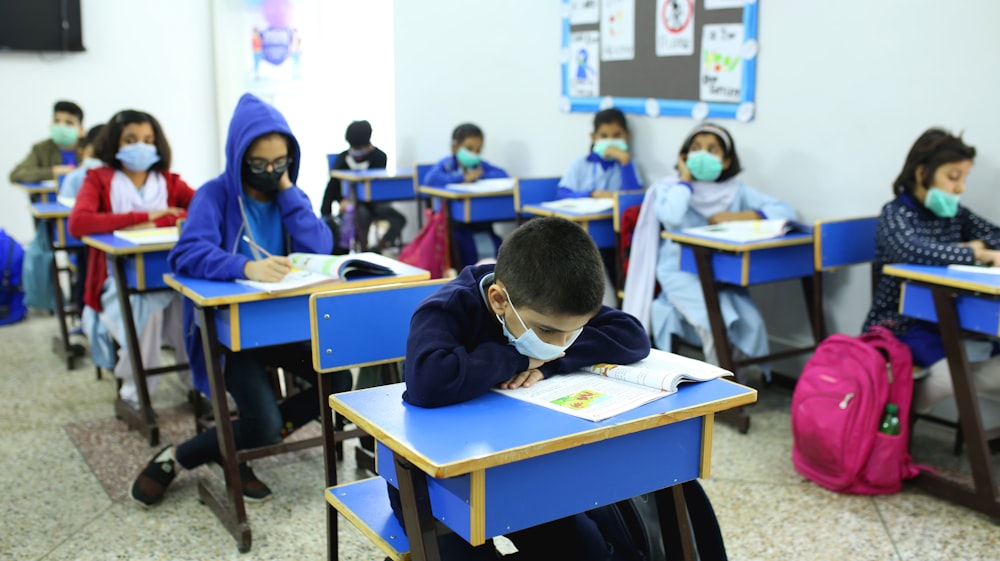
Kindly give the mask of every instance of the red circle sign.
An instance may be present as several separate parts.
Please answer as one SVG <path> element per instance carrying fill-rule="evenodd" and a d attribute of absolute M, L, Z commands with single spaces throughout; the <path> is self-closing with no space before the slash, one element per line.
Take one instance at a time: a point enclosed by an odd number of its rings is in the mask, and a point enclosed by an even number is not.
<path fill-rule="evenodd" d="M 667 11 L 668 7 L 682 0 L 670 0 L 663 3 L 661 11 L 661 19 L 664 26 L 668 31 L 676 33 L 685 29 L 692 21 L 694 13 L 694 7 L 693 0 L 683 0 L 687 5 L 688 9 L 684 21 L 678 26 L 672 26 L 668 20 Z"/>

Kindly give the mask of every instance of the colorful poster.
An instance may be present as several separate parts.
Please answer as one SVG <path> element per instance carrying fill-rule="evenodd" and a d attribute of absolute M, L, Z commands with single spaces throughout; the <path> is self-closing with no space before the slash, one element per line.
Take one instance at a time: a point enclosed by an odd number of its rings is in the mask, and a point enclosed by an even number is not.
<path fill-rule="evenodd" d="M 602 0 L 600 33 L 601 61 L 609 61 L 633 60 L 635 55 L 635 0 Z"/>
<path fill-rule="evenodd" d="M 656 56 L 662 57 L 671 56 L 686 56 L 694 54 L 694 43 L 695 9 L 694 0 L 657 0 L 655 20 L 656 24 L 655 47 Z"/>
<path fill-rule="evenodd" d="M 742 8 L 747 2 L 747 0 L 704 0 L 704 6 L 706 10 L 728 9 L 733 8 Z"/>
<path fill-rule="evenodd" d="M 743 62 L 742 51 L 744 35 L 743 24 L 712 24 L 703 26 L 701 46 L 700 99 L 704 101 L 712 101 L 737 103 L 741 101 L 741 95 Z"/>
<path fill-rule="evenodd" d="M 568 75 L 567 79 L 569 86 L 569 95 L 575 97 L 590 97 L 597 96 L 599 91 L 599 31 L 584 31 L 570 34 L 570 42 L 569 46 L 570 58 L 567 68 Z"/>
<path fill-rule="evenodd" d="M 248 40 L 246 44 L 252 56 L 252 65 L 248 79 L 248 85 L 253 92 L 266 93 L 281 85 L 302 79 L 302 38 L 296 22 L 302 19 L 295 11 L 297 3 L 292 0 L 264 0 L 260 2 L 246 4 Z"/>
<path fill-rule="evenodd" d="M 599 20 L 599 0 L 571 0 L 570 5 L 569 21 L 571 25 L 577 25 L 596 24 Z"/>

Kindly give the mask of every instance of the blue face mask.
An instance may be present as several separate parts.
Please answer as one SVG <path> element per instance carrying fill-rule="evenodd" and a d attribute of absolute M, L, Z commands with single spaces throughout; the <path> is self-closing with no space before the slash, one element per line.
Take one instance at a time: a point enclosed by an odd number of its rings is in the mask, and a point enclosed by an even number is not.
<path fill-rule="evenodd" d="M 928 209 L 938 217 L 947 218 L 953 218 L 957 213 L 960 199 L 959 195 L 948 193 L 936 187 L 931 187 L 928 191 L 925 197 L 924 204 Z"/>
<path fill-rule="evenodd" d="M 151 166 L 161 160 L 154 145 L 141 142 L 137 142 L 120 147 L 116 157 L 126 169 L 135 172 L 147 171 Z"/>
<path fill-rule="evenodd" d="M 623 139 L 599 139 L 594 142 L 592 150 L 594 153 L 603 159 L 606 159 L 606 152 L 609 147 L 615 147 L 623 151 L 628 151 L 628 143 Z"/>
<path fill-rule="evenodd" d="M 511 302 L 511 307 L 522 326 L 525 330 L 520 337 L 515 338 L 509 331 L 503 318 L 498 315 L 496 316 L 502 326 L 503 333 L 509 341 L 521 355 L 545 361 L 549 361 L 558 357 L 578 338 L 583 328 L 573 331 L 567 344 L 563 346 L 556 345 L 542 341 L 534 331 L 526 326 L 516 309 Z M 508 299 L 510 304 L 509 294 L 503 289 Z"/>
<path fill-rule="evenodd" d="M 695 180 L 708 182 L 717 180 L 721 176 L 723 169 L 723 163 L 721 158 L 704 150 L 688 152 L 685 162 L 692 175 Z"/>
<path fill-rule="evenodd" d="M 464 147 L 459 147 L 455 155 L 458 162 L 463 168 L 475 168 L 480 164 L 481 160 L 480 156 Z"/>

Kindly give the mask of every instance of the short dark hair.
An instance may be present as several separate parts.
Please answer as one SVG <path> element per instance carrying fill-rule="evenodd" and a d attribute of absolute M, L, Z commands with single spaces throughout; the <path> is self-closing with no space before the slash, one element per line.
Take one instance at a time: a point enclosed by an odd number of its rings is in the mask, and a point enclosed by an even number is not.
<path fill-rule="evenodd" d="M 515 306 L 526 307 L 543 314 L 564 315 L 583 315 L 596 313 L 602 304 L 605 286 L 604 266 L 599 250 L 585 230 L 572 221 L 555 217 L 541 217 L 530 220 L 516 229 L 502 244 L 499 250 L 495 270 L 495 280 L 502 282 Z"/>
<path fill-rule="evenodd" d="M 484 135 L 482 129 L 476 125 L 471 123 L 464 123 L 459 125 L 453 130 L 452 137 L 452 141 L 457 144 L 462 143 L 466 138 L 475 137 L 482 139 L 484 139 Z"/>
<path fill-rule="evenodd" d="M 372 133 L 372 128 L 370 124 L 367 120 L 362 120 L 358 121 L 354 121 L 346 128 L 345 139 L 352 148 L 369 146 Z"/>
<path fill-rule="evenodd" d="M 74 102 L 64 100 L 60 100 L 55 103 L 53 107 L 53 113 L 60 112 L 64 112 L 73 115 L 82 123 L 84 118 L 83 110 Z"/>
<path fill-rule="evenodd" d="M 594 117 L 593 126 L 595 133 L 601 124 L 611 124 L 618 123 L 626 132 L 629 131 L 625 115 L 621 110 L 614 108 L 610 108 L 597 112 Z"/>
<path fill-rule="evenodd" d="M 915 141 L 906 158 L 903 168 L 893 184 L 893 193 L 898 195 L 904 192 L 913 192 L 916 186 L 917 171 L 922 165 L 924 169 L 924 181 L 929 181 L 941 165 L 956 162 L 975 159 L 976 149 L 964 142 L 960 135 L 956 136 L 942 128 L 931 128 L 926 131 Z"/>
<path fill-rule="evenodd" d="M 725 181 L 739 174 L 742 170 L 739 158 L 735 147 L 735 143 L 729 131 L 723 127 L 719 125 L 711 123 L 703 123 L 692 130 L 683 143 L 679 153 L 680 156 L 686 157 L 689 151 L 695 137 L 701 134 L 711 134 L 717 138 L 724 151 L 724 158 L 730 158 L 730 166 L 726 169 L 724 169 L 717 181 Z"/>
<path fill-rule="evenodd" d="M 95 157 L 101 160 L 107 165 L 116 169 L 122 169 L 122 165 L 116 156 L 119 149 L 119 143 L 124 128 L 129 124 L 142 123 L 150 123 L 154 132 L 155 144 L 160 160 L 149 169 L 151 170 L 165 172 L 169 170 L 171 161 L 171 149 L 162 128 L 157 120 L 151 115 L 145 112 L 134 110 L 124 110 L 115 114 L 108 122 L 95 141 L 94 150 Z"/>
<path fill-rule="evenodd" d="M 96 140 L 103 129 L 105 125 L 99 124 L 90 128 L 79 144 L 79 146 L 81 149 L 93 144 Z"/>

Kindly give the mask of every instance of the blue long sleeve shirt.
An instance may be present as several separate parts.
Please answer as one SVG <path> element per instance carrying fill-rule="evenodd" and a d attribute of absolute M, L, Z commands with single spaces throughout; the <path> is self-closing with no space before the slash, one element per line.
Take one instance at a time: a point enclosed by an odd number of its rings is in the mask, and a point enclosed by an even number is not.
<path fill-rule="evenodd" d="M 623 166 L 616 160 L 604 160 L 592 152 L 573 160 L 560 181 L 557 193 L 558 198 L 572 198 L 589 197 L 595 190 L 612 191 L 625 191 L 642 189 L 633 160 Z"/>
<path fill-rule="evenodd" d="M 438 161 L 426 174 L 422 183 L 425 185 L 435 187 L 443 187 L 449 184 L 465 183 L 464 173 L 465 169 L 460 165 L 454 155 L 450 155 Z M 504 178 L 508 177 L 507 172 L 502 168 L 495 166 L 484 160 L 481 160 L 479 166 L 483 171 L 480 179 Z"/>

